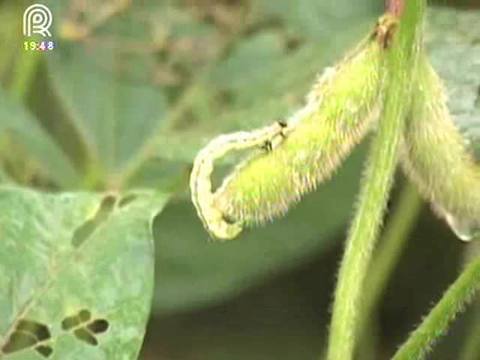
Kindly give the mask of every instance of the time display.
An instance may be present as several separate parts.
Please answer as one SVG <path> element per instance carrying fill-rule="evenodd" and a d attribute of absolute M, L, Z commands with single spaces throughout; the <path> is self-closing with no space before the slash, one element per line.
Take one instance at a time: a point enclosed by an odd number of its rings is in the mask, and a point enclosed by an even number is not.
<path fill-rule="evenodd" d="M 55 49 L 55 42 L 53 41 L 42 41 L 38 42 L 34 41 L 25 41 L 24 44 L 24 50 L 29 51 L 50 51 Z"/>

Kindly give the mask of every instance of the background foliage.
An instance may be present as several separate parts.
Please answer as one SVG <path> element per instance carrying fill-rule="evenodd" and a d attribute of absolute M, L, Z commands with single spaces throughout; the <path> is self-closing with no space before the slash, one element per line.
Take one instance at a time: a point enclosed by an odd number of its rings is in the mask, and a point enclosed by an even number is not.
<path fill-rule="evenodd" d="M 379 0 L 339 0 L 259 1 L 253 0 L 91 1 L 50 1 L 46 2 L 54 12 L 54 38 L 58 49 L 36 56 L 23 50 L 21 15 L 27 3 L 20 1 L 0 1 L 0 82 L 0 183 L 56 193 L 72 192 L 82 200 L 77 191 L 106 191 L 123 195 L 142 188 L 156 200 L 136 208 L 143 224 L 149 223 L 151 211 L 161 209 L 168 193 L 172 198 L 154 222 L 155 270 L 153 310 L 142 355 L 143 359 L 311 359 L 321 353 L 333 283 L 346 226 L 352 214 L 362 166 L 364 147 L 359 148 L 333 180 L 305 199 L 285 219 L 251 231 L 238 240 L 224 244 L 209 244 L 186 193 L 189 167 L 196 151 L 217 133 L 253 128 L 291 114 L 299 105 L 318 71 L 335 60 L 369 30 L 383 7 Z M 377 338 L 379 358 L 386 358 L 459 272 L 468 247 L 453 237 L 448 228 L 425 208 L 380 308 L 377 328 L 371 328 L 371 338 Z M 432 61 L 448 85 L 450 106 L 463 132 L 477 151 L 480 137 L 480 49 L 479 12 L 471 9 L 479 4 L 465 1 L 460 4 L 470 10 L 437 9 L 430 12 L 427 42 Z M 437 359 L 451 359 L 462 345 L 468 312 L 433 356 Z M 147 266 L 143 260 L 129 259 L 130 267 Z M 19 200 L 7 200 L 6 209 Z M 148 242 L 148 233 L 138 237 Z M 4 247 L 0 254 L 11 255 Z"/>

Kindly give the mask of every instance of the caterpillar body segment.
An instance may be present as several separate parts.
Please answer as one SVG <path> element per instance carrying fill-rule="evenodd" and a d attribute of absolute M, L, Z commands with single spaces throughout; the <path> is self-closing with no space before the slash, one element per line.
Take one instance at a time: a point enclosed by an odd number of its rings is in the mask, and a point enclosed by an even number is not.
<path fill-rule="evenodd" d="M 221 135 L 214 139 L 199 152 L 194 161 L 190 179 L 190 188 L 192 201 L 203 224 L 206 229 L 214 239 L 230 239 L 236 237 L 243 229 L 241 221 L 232 222 L 227 220 L 226 215 L 219 209 L 215 207 L 211 179 L 214 168 L 214 162 L 228 153 L 232 151 L 239 151 L 250 148 L 258 147 L 270 151 L 280 143 L 284 138 L 285 124 L 281 122 L 277 122 L 269 126 L 250 132 L 243 131 L 229 134 Z"/>

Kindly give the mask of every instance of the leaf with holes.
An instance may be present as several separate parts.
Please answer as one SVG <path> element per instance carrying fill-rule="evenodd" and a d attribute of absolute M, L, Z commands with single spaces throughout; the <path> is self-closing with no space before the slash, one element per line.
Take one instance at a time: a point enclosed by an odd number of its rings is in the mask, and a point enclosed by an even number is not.
<path fill-rule="evenodd" d="M 146 192 L 121 197 L 86 193 L 54 195 L 37 193 L 33 191 L 0 187 L 0 298 L 0 359 L 13 359 L 136 359 L 141 345 L 150 308 L 153 286 L 153 246 L 151 232 L 151 222 L 154 216 L 164 205 L 167 196 Z"/>

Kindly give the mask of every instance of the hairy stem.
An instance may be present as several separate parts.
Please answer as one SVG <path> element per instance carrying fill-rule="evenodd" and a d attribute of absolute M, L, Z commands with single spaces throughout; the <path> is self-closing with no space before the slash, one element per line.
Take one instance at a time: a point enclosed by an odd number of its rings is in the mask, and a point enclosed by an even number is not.
<path fill-rule="evenodd" d="M 385 290 L 388 281 L 399 260 L 405 246 L 410 233 L 421 209 L 422 202 L 416 190 L 412 185 L 408 184 L 402 191 L 398 205 L 382 236 L 381 245 L 374 257 L 368 271 L 365 295 L 362 302 L 362 310 L 359 317 L 357 330 L 360 338 L 365 338 L 367 328 L 371 326 L 373 314 Z"/>
<path fill-rule="evenodd" d="M 464 343 L 459 356 L 458 359 L 465 360 L 476 360 L 480 358 L 480 338 L 478 335 L 480 332 L 480 299 L 477 298 L 473 304 L 472 314 L 469 326 Z M 479 258 L 480 252 L 480 243 L 477 241 L 473 241 L 466 247 L 464 252 L 465 262 L 465 267 L 474 260 Z"/>
<path fill-rule="evenodd" d="M 386 50 L 384 69 L 388 74 L 386 87 L 384 108 L 377 135 L 373 142 L 359 200 L 359 204 L 350 231 L 340 269 L 334 301 L 327 356 L 327 360 L 352 360 L 355 343 L 356 323 L 360 302 L 360 297 L 373 250 L 382 221 L 397 162 L 398 147 L 410 101 L 412 72 L 415 72 L 421 37 L 421 28 L 425 5 L 425 0 L 409 0 L 400 22 L 398 32 L 394 38 L 390 48 Z"/>
<path fill-rule="evenodd" d="M 469 264 L 465 270 L 455 282 L 450 287 L 442 298 L 426 317 L 418 328 L 411 334 L 409 338 L 400 348 L 394 356 L 392 360 L 419 360 L 424 359 L 438 338 L 446 333 L 449 325 L 462 310 L 471 302 L 475 294 L 480 288 L 480 258 Z"/>
<path fill-rule="evenodd" d="M 468 331 L 466 340 L 463 348 L 458 358 L 462 360 L 476 360 L 480 358 L 480 338 L 478 335 L 480 332 L 480 304 L 478 299 L 476 299 L 473 317 L 471 325 Z"/>

